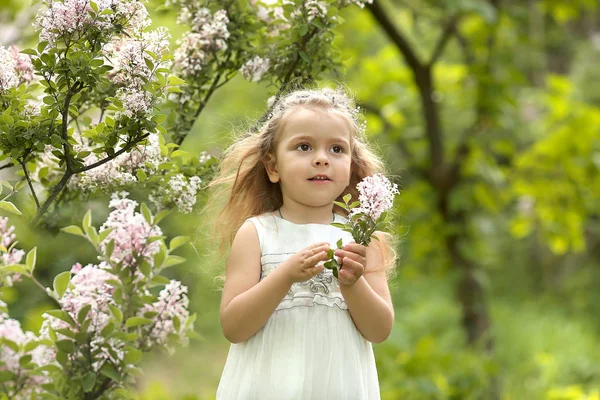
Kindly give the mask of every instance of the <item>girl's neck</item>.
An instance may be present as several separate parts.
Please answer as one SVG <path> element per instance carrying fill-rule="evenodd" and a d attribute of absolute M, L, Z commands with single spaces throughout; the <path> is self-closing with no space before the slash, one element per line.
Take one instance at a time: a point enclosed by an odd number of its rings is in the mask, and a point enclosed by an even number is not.
<path fill-rule="evenodd" d="M 328 224 L 332 223 L 335 219 L 334 213 L 332 209 L 320 211 L 317 215 L 317 213 L 310 215 L 310 216 L 304 213 L 294 213 L 288 209 L 282 207 L 274 212 L 275 215 L 285 220 L 298 224 L 309 224 L 313 223 L 318 224 Z"/>

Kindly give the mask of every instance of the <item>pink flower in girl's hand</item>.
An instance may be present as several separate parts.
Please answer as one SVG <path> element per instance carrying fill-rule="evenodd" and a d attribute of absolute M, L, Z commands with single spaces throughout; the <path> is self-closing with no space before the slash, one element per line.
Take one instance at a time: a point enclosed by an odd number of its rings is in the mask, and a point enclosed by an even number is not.
<path fill-rule="evenodd" d="M 373 221 L 377 221 L 382 214 L 391 208 L 393 204 L 394 196 L 399 193 L 396 184 L 392 184 L 383 174 L 376 174 L 365 178 L 357 185 L 359 193 L 359 198 L 360 206 L 353 208 L 350 213 L 350 217 L 360 214 L 367 214 Z"/>
<path fill-rule="evenodd" d="M 344 203 L 333 201 L 335 203 L 349 212 L 349 218 L 348 222 L 344 224 L 338 223 L 332 223 L 331 225 L 338 227 L 345 231 L 351 232 L 355 242 L 364 246 L 368 246 L 372 238 L 378 240 L 376 236 L 373 235 L 376 230 L 385 230 L 385 220 L 387 215 L 387 211 L 393 206 L 395 195 L 399 194 L 397 185 L 391 183 L 383 174 L 377 174 L 364 178 L 357 186 L 359 193 L 359 200 L 352 203 L 348 204 L 351 198 L 351 193 L 343 197 Z M 332 269 L 335 277 L 338 278 L 338 267 L 343 268 L 334 257 L 334 250 L 330 249 L 328 253 L 330 260 L 324 264 L 325 268 Z M 342 238 L 336 244 L 338 249 L 342 249 Z"/>

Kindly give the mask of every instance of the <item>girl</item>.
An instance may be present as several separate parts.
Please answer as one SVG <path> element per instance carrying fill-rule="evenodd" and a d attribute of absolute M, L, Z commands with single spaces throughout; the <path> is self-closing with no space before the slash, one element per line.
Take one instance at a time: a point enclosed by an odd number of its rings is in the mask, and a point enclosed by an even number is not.
<path fill-rule="evenodd" d="M 236 141 L 225 153 L 219 172 L 211 184 L 210 204 L 218 204 L 216 197 L 228 201 L 212 225 L 221 231 L 221 251 L 227 243 L 231 243 L 220 309 L 220 320 L 224 335 L 232 343 L 216 395 L 217 400 L 371 400 L 380 398 L 377 373 L 371 342 L 380 343 L 389 336 L 394 320 L 394 313 L 387 282 L 388 274 L 395 262 L 394 238 L 378 231 L 379 240 L 367 247 L 354 243 L 351 234 L 329 224 L 335 222 L 346 222 L 347 212 L 332 202 L 351 192 L 353 201 L 359 198 L 356 186 L 365 176 L 384 171 L 381 160 L 369 149 L 362 135 L 355 108 L 346 94 L 336 89 L 295 91 L 279 99 L 263 128 Z M 341 237 L 345 246 L 334 254 L 343 264 L 338 280 L 322 264 L 327 258 L 327 252 Z"/>

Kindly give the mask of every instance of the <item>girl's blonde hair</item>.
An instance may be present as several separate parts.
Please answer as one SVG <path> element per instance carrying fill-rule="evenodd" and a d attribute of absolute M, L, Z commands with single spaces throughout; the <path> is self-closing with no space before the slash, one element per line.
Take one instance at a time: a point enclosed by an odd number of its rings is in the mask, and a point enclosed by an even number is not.
<path fill-rule="evenodd" d="M 257 129 L 248 131 L 234 140 L 232 145 L 224 152 L 219 168 L 214 179 L 207 185 L 208 199 L 202 213 L 212 220 L 210 236 L 214 241 L 219 243 L 218 251 L 221 256 L 225 255 L 234 238 L 237 231 L 248 218 L 276 210 L 283 205 L 282 195 L 279 183 L 272 183 L 269 179 L 265 167 L 266 163 L 275 161 L 275 157 L 279 134 L 284 128 L 286 115 L 296 107 L 308 107 L 334 113 L 345 117 L 350 125 L 353 136 L 351 142 L 351 177 L 349 185 L 335 201 L 343 202 L 343 196 L 350 192 L 353 200 L 358 199 L 357 185 L 364 177 L 379 173 L 385 173 L 384 163 L 374 152 L 366 141 L 354 102 L 346 92 L 340 89 L 323 88 L 310 90 L 296 90 L 280 97 L 272 107 L 263 126 Z M 397 241 L 395 236 L 381 231 L 378 235 L 380 240 L 370 241 L 381 247 L 384 258 L 384 267 L 389 278 L 393 272 L 397 257 L 396 250 Z M 334 204 L 334 212 L 347 217 L 349 213 L 341 207 Z"/>

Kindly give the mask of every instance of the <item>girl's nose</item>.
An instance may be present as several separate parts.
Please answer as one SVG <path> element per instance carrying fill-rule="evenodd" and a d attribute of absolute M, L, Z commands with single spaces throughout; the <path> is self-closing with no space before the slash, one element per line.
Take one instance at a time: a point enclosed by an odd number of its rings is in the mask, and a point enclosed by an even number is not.
<path fill-rule="evenodd" d="M 315 165 L 329 165 L 329 162 L 327 157 L 322 152 L 318 152 L 315 157 L 314 162 Z"/>

